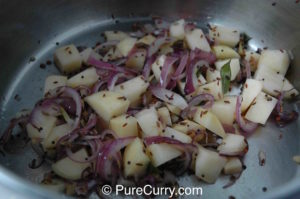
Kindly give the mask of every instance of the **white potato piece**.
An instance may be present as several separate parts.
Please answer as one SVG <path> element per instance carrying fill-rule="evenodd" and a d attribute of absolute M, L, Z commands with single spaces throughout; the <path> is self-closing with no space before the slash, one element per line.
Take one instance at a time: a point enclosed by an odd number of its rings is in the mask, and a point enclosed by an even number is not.
<path fill-rule="evenodd" d="M 106 62 L 118 59 L 123 57 L 123 56 L 119 50 L 118 48 L 110 48 L 110 50 L 104 55 L 103 60 L 104 61 Z"/>
<path fill-rule="evenodd" d="M 172 124 L 172 123 L 169 110 L 165 107 L 162 107 L 158 109 L 157 112 L 159 117 L 164 125 L 167 126 L 165 125 L 171 126 Z"/>
<path fill-rule="evenodd" d="M 85 86 L 89 87 L 91 86 L 98 81 L 99 77 L 97 74 L 96 69 L 93 67 L 86 69 L 83 71 L 75 75 L 68 79 L 67 84 L 67 86 L 75 88 L 76 87 L 81 86 Z"/>
<path fill-rule="evenodd" d="M 176 158 L 182 154 L 183 153 L 176 148 L 171 146 L 171 145 L 162 143 L 164 144 L 153 144 L 149 146 L 148 147 L 149 152 L 151 161 L 154 167 L 157 167 L 175 158 Z"/>
<path fill-rule="evenodd" d="M 119 93 L 115 92 L 107 91 L 100 91 L 102 92 L 98 92 L 86 97 L 84 99 L 95 111 L 105 122 L 109 122 L 111 118 L 124 114 L 127 110 L 129 106 L 130 103 L 128 99 L 124 96 Z"/>
<path fill-rule="evenodd" d="M 213 40 L 217 42 L 218 44 L 225 45 L 232 47 L 235 47 L 238 43 L 240 39 L 240 32 L 234 28 L 215 25 L 210 24 L 209 33 L 209 37 Z"/>
<path fill-rule="evenodd" d="M 156 109 L 154 107 L 150 107 L 152 108 L 144 109 L 136 114 L 135 116 L 138 122 L 138 123 L 142 130 L 142 137 L 145 138 L 143 137 L 155 136 L 160 134 L 162 130 L 162 124 L 160 123 Z"/>
<path fill-rule="evenodd" d="M 204 109 L 200 107 L 197 107 L 197 110 L 194 116 L 193 120 L 199 124 L 203 126 L 217 135 L 223 138 L 227 137 L 226 136 L 226 134 L 221 123 L 217 117 L 211 111 Z"/>
<path fill-rule="evenodd" d="M 117 48 L 121 53 L 124 57 L 126 57 L 132 49 L 134 46 L 137 40 L 136 38 L 126 37 L 128 38 L 126 38 L 122 40 L 118 43 Z"/>
<path fill-rule="evenodd" d="M 283 84 L 282 91 L 286 92 L 284 94 L 284 99 L 290 99 L 298 95 L 299 95 L 299 94 L 298 90 L 294 88 L 294 86 L 290 83 L 288 79 L 285 78 Z"/>
<path fill-rule="evenodd" d="M 145 80 L 143 76 L 141 75 L 139 76 L 138 76 L 115 86 L 114 91 L 123 95 L 130 101 L 130 106 L 136 106 L 140 104 L 141 100 L 142 94 L 146 92 L 146 91 L 149 86 L 149 82 Z"/>
<path fill-rule="evenodd" d="M 201 75 L 203 74 L 199 74 L 197 78 L 198 79 L 194 79 L 193 84 L 194 84 L 196 88 L 207 83 L 206 79 Z M 186 83 L 184 79 L 180 80 L 178 80 L 177 83 L 179 89 L 182 94 L 185 95 L 185 94 L 184 90 Z"/>
<path fill-rule="evenodd" d="M 105 30 L 104 35 L 107 41 L 117 40 L 120 41 L 124 39 L 129 37 L 130 36 L 126 33 L 121 31 L 106 31 Z"/>
<path fill-rule="evenodd" d="M 239 158 L 235 157 L 230 157 L 232 158 L 228 158 L 228 160 L 224 167 L 224 174 L 228 175 L 237 174 L 241 173 L 241 172 L 243 168 L 242 169 L 242 164 Z"/>
<path fill-rule="evenodd" d="M 200 146 L 199 146 L 195 164 L 195 175 L 202 180 L 208 183 L 214 183 L 217 179 L 227 161 L 227 159 L 226 158 L 221 156 L 217 153 L 213 151 L 211 151 Z"/>
<path fill-rule="evenodd" d="M 170 25 L 169 32 L 170 32 L 170 36 L 175 38 L 178 39 L 184 39 L 185 33 L 184 27 L 185 25 L 185 21 L 184 19 L 180 19 L 180 20 L 174 22 Z"/>
<path fill-rule="evenodd" d="M 269 95 L 262 92 L 258 94 L 258 95 L 250 107 L 245 116 L 246 120 L 247 118 L 248 120 L 256 123 L 265 124 L 275 106 L 276 106 L 278 100 L 275 98 Z"/>
<path fill-rule="evenodd" d="M 216 115 L 222 124 L 232 125 L 235 119 L 235 115 L 236 103 L 237 97 L 235 96 L 226 96 L 222 99 L 214 102 L 213 106 L 211 108 L 211 112 Z"/>
<path fill-rule="evenodd" d="M 256 71 L 255 76 L 254 74 L 254 79 L 262 81 L 263 85 L 263 91 L 273 96 L 277 96 L 282 89 L 284 80 L 284 76 L 280 74 L 279 74 L 271 69 L 266 67 L 259 67 Z"/>
<path fill-rule="evenodd" d="M 59 176 L 66 179 L 71 180 L 77 180 L 81 179 L 81 175 L 84 170 L 90 166 L 90 164 L 88 163 L 82 163 L 76 162 L 72 160 L 68 157 L 67 157 L 55 162 L 57 163 L 52 164 L 52 170 Z M 84 161 L 87 157 L 88 159 L 88 155 L 85 149 L 83 148 L 78 151 L 74 153 L 73 153 L 72 157 L 77 160 Z"/>
<path fill-rule="evenodd" d="M 88 62 L 89 57 L 93 57 L 94 59 L 98 60 L 102 59 L 102 56 L 97 53 L 91 48 L 88 48 L 86 49 L 81 52 L 80 51 L 81 60 L 82 58 L 82 63 L 86 64 L 84 65 L 89 65 Z"/>
<path fill-rule="evenodd" d="M 138 124 L 136 118 L 132 116 L 125 114 L 111 119 L 110 122 L 109 127 L 115 132 L 117 136 L 121 138 L 124 137 L 134 136 L 138 136 Z"/>
<path fill-rule="evenodd" d="M 192 139 L 187 135 L 181 132 L 169 127 L 166 127 L 162 132 L 161 136 L 163 136 L 178 140 L 184 143 L 191 143 L 192 141 Z"/>
<path fill-rule="evenodd" d="M 51 132 L 41 143 L 44 149 L 45 150 L 55 148 L 58 140 L 62 137 L 72 132 L 72 128 L 69 124 L 65 123 L 67 124 L 58 125 L 60 126 L 55 126 Z"/>
<path fill-rule="evenodd" d="M 216 61 L 215 64 L 217 70 L 221 71 L 221 69 L 226 63 L 230 61 L 231 78 L 231 81 L 233 81 L 236 77 L 240 70 L 240 64 L 239 59 L 235 58 L 236 59 L 228 59 L 220 61 Z"/>
<path fill-rule="evenodd" d="M 128 58 L 125 64 L 126 66 L 127 67 L 132 68 L 137 70 L 141 70 L 143 69 L 146 58 L 146 52 L 147 54 L 146 50 L 139 50 L 139 51 L 135 53 L 135 55 Z"/>
<path fill-rule="evenodd" d="M 227 59 L 236 58 L 240 58 L 240 55 L 233 49 L 227 46 L 222 45 L 212 46 L 213 51 L 215 54 L 218 60 L 219 59 Z"/>
<path fill-rule="evenodd" d="M 150 162 L 150 160 L 146 153 L 145 154 L 146 150 L 141 139 L 139 138 L 135 138 L 135 140 L 131 142 L 128 146 L 126 146 L 123 157 L 124 173 L 125 177 L 129 177 L 132 176 L 136 178 L 141 176 L 145 174 L 147 170 L 148 165 Z"/>
<path fill-rule="evenodd" d="M 151 45 L 156 39 L 153 35 L 149 34 L 147 34 L 147 35 L 138 40 L 137 43 L 142 43 L 147 45 Z"/>
<path fill-rule="evenodd" d="M 252 71 L 256 71 L 258 63 L 260 56 L 261 55 L 253 51 L 247 50 L 245 51 L 245 55 L 244 59 L 249 62 L 251 70 Z"/>
<path fill-rule="evenodd" d="M 71 44 L 71 45 L 64 46 L 57 49 L 56 50 L 54 54 L 54 61 L 56 65 L 57 65 L 61 72 L 66 73 L 68 73 L 76 71 L 80 69 L 82 61 L 81 57 L 75 45 Z"/>
<path fill-rule="evenodd" d="M 220 154 L 232 156 L 243 154 L 243 153 L 247 146 L 247 144 L 244 136 L 236 134 L 231 134 L 229 133 L 222 141 L 222 142 L 217 149 L 218 150 Z"/>
<path fill-rule="evenodd" d="M 217 80 L 221 80 L 221 78 L 220 71 L 218 70 L 213 69 L 209 68 L 206 72 L 206 78 L 207 82 L 212 82 Z"/>
<path fill-rule="evenodd" d="M 195 28 L 197 29 L 195 29 L 191 31 L 186 33 L 185 35 L 185 39 L 188 45 L 188 46 L 191 50 L 195 50 L 197 48 L 204 51 L 209 52 L 211 51 L 210 45 L 209 44 L 205 36 L 205 35 L 201 29 Z"/>
<path fill-rule="evenodd" d="M 204 93 L 208 93 L 214 96 L 215 100 L 218 100 L 223 98 L 222 84 L 221 80 L 218 80 L 211 82 L 198 87 L 195 94 L 192 95 L 194 96 L 198 94 Z"/>
<path fill-rule="evenodd" d="M 178 107 L 174 105 L 167 103 L 165 103 L 166 106 L 170 112 L 176 115 L 180 115 L 181 111 L 182 110 Z"/>
<path fill-rule="evenodd" d="M 37 114 L 35 123 L 35 127 L 30 123 L 29 122 L 26 126 L 26 130 L 29 138 L 30 137 L 32 139 L 38 139 L 43 138 L 41 139 L 48 137 L 54 127 L 57 120 L 57 118 L 53 116 L 43 114 L 42 112 L 38 112 Z"/>
<path fill-rule="evenodd" d="M 286 50 L 263 50 L 259 59 L 258 66 L 258 68 L 263 68 L 265 67 L 271 69 L 277 73 L 278 71 L 281 75 L 285 76 L 286 73 L 288 69 L 290 63 L 289 56 Z"/>
<path fill-rule="evenodd" d="M 45 81 L 44 90 L 44 94 L 45 94 L 49 91 L 55 89 L 59 87 L 66 86 L 67 82 L 67 76 L 57 75 L 51 75 L 47 77 Z"/>
<path fill-rule="evenodd" d="M 241 111 L 243 112 L 247 110 L 247 109 L 253 101 L 258 94 L 262 91 L 262 87 L 263 87 L 262 81 L 260 81 L 253 79 L 247 79 L 244 85 L 242 95 Z"/>
<path fill-rule="evenodd" d="M 183 133 L 187 134 L 192 131 L 195 132 L 200 132 L 200 131 L 205 129 L 206 128 L 201 125 L 190 120 L 185 119 L 185 120 L 182 121 L 173 125 L 172 128 Z"/>
<path fill-rule="evenodd" d="M 171 53 L 175 52 L 174 51 L 172 47 L 172 43 L 171 42 L 169 43 L 163 44 L 159 49 L 159 54 L 161 55 Z"/>

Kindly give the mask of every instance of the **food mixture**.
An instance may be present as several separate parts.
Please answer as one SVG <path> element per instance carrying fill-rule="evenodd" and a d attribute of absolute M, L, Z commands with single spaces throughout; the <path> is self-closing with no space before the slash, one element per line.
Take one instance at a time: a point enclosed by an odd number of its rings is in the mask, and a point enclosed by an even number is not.
<path fill-rule="evenodd" d="M 243 158 L 247 153 L 249 147 L 247 139 L 258 128 L 263 128 L 267 121 L 271 120 L 281 127 L 297 119 L 298 115 L 296 111 L 287 111 L 283 105 L 284 101 L 297 96 L 298 92 L 285 76 L 290 64 L 291 56 L 287 50 L 272 50 L 268 49 L 252 51 L 248 48 L 248 42 L 251 38 L 238 30 L 209 23 L 207 33 L 197 27 L 196 23 L 187 22 L 183 19 L 171 23 L 156 17 L 153 24 L 134 24 L 132 32 L 114 31 L 109 30 L 104 32 L 105 41 L 93 47 L 77 47 L 72 44 L 60 47 L 54 51 L 54 62 L 62 75 L 49 75 L 45 80 L 44 95 L 36 104 L 32 111 L 21 111 L 11 122 L 1 138 L 1 144 L 4 149 L 14 135 L 18 125 L 22 133 L 26 134 L 35 148 L 39 148 L 41 158 L 51 164 L 52 172 L 44 174 L 43 186 L 72 195 L 87 195 L 100 186 L 107 184 L 114 185 L 120 183 L 129 186 L 142 186 L 148 184 L 155 186 L 176 186 L 176 177 L 188 173 L 207 183 L 214 183 L 220 175 L 234 175 L 236 180 L 242 174 L 244 167 Z M 259 156 L 261 166 L 265 163 L 266 154 L 260 150 Z M 40 165 L 31 165 L 33 168 Z"/>

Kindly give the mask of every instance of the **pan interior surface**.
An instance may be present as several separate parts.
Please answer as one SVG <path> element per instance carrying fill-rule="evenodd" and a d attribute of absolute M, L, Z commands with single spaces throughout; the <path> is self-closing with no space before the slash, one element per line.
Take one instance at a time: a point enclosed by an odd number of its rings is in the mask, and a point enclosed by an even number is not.
<path fill-rule="evenodd" d="M 229 182 L 229 176 L 221 176 L 214 185 L 210 185 L 197 180 L 195 176 L 191 175 L 187 175 L 180 177 L 178 182 L 180 186 L 187 187 L 203 187 L 203 198 L 227 198 L 231 196 L 238 198 L 279 198 L 291 193 L 296 197 L 295 191 L 300 188 L 300 170 L 296 163 L 292 161 L 292 157 L 300 153 L 300 148 L 299 119 L 297 122 L 280 129 L 269 118 L 269 122 L 263 127 L 259 127 L 255 134 L 248 139 L 249 145 L 249 150 L 244 159 L 244 163 L 247 167 L 238 181 L 232 187 L 225 189 L 221 188 Z M 72 43 L 78 46 L 93 46 L 98 42 L 104 41 L 100 34 L 105 30 L 130 30 L 132 24 L 136 22 L 146 23 L 150 21 L 150 17 L 138 17 L 144 15 L 139 15 L 128 17 L 120 16 L 112 19 L 108 13 L 105 17 L 99 19 L 91 17 L 63 31 L 53 32 L 47 37 L 40 41 L 35 36 L 36 48 L 32 51 L 27 53 L 22 61 L 18 61 L 18 66 L 13 72 L 9 72 L 11 77 L 4 80 L 5 88 L 1 86 L 1 100 L 0 105 L 1 111 L 0 130 L 3 131 L 8 124 L 9 120 L 14 117 L 16 113 L 25 108 L 32 108 L 34 105 L 42 96 L 44 81 L 47 76 L 51 74 L 59 74 L 59 72 L 53 63 L 44 69 L 40 67 L 40 64 L 45 63 L 49 60 L 53 61 L 53 53 L 56 47 Z M 299 80 L 295 77 L 300 74 L 300 51 L 296 44 L 292 42 L 290 38 L 285 42 L 283 37 L 284 33 L 278 30 L 273 35 L 269 32 L 265 32 L 257 26 L 253 26 L 253 22 L 249 22 L 249 26 L 241 20 L 246 19 L 247 13 L 239 20 L 234 19 L 226 16 L 236 17 L 240 16 L 238 10 L 242 4 L 236 1 L 232 1 L 233 5 L 231 9 L 224 11 L 224 18 L 218 14 L 212 14 L 218 9 L 213 6 L 207 8 L 203 11 L 206 15 L 196 15 L 188 18 L 192 21 L 197 21 L 199 26 L 205 30 L 208 22 L 216 23 L 227 26 L 232 26 L 247 33 L 253 38 L 248 45 L 253 49 L 262 48 L 267 45 L 271 48 L 284 48 L 291 49 L 294 55 L 294 59 L 289 74 L 291 81 L 295 84 L 297 89 L 300 89 Z M 17 138 L 13 143 L 12 151 L 8 154 L 0 158 L 0 164 L 11 172 L 6 174 L 13 176 L 16 175 L 32 182 L 38 182 L 43 178 L 43 173 L 50 170 L 49 164 L 44 164 L 40 167 L 36 169 L 31 169 L 27 166 L 36 156 L 29 143 L 24 148 L 24 143 L 21 138 Z M 263 166 L 259 166 L 258 154 L 260 149 L 266 153 L 266 164 Z M 269 31 L 277 30 L 277 25 L 267 25 L 273 21 L 267 21 L 267 17 L 261 22 L 261 26 L 270 27 Z M 292 101 L 289 105 L 299 112 L 300 102 L 299 101 Z M 289 28 L 294 31 L 292 37 L 296 38 L 300 36 L 300 28 Z M 177 15 L 173 14 L 165 17 L 172 19 L 180 18 L 186 15 Z M 293 22 L 292 20 L 290 23 L 282 26 L 287 29 Z M 158 6 L 156 1 L 150 8 Z M 268 6 L 272 7 L 271 5 L 262 3 L 261 6 Z M 182 13 L 186 13 L 187 8 L 183 8 Z M 265 186 L 267 188 L 267 192 L 262 191 Z M 34 61 L 30 61 L 30 57 L 34 57 Z M 161 16 L 165 15 L 159 11 L 158 12 Z M 279 19 L 279 24 L 284 22 Z M 238 14 L 232 13 L 235 10 Z M 4 183 L 0 179 L 0 184 Z M 45 194 L 45 198 L 50 197 Z M 274 14 L 274 16 L 281 17 Z"/>

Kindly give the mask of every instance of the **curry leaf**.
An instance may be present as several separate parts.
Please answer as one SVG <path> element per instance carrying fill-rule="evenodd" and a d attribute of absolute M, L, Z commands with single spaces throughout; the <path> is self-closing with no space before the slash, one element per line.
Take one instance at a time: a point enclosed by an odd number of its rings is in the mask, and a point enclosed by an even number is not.
<path fill-rule="evenodd" d="M 228 92 L 230 86 L 231 74 L 230 61 L 227 62 L 227 63 L 223 65 L 220 72 L 221 76 L 222 87 L 223 93 L 224 95 L 227 91 Z"/>

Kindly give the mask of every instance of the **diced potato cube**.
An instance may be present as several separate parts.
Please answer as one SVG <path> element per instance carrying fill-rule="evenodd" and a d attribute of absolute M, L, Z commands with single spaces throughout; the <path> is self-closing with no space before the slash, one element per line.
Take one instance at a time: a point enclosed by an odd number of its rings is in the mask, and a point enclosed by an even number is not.
<path fill-rule="evenodd" d="M 149 34 L 147 34 L 147 35 L 138 40 L 137 43 L 142 43 L 147 45 L 151 45 L 156 39 L 153 35 Z"/>
<path fill-rule="evenodd" d="M 245 55 L 244 59 L 250 63 L 251 71 L 255 71 L 257 69 L 258 61 L 260 57 L 260 54 L 257 53 L 253 51 L 248 51 L 248 49 L 245 53 Z"/>
<path fill-rule="evenodd" d="M 220 154 L 229 155 L 233 155 L 231 156 L 238 155 L 243 154 L 243 153 L 247 146 L 247 144 L 244 136 L 236 134 L 231 134 L 229 133 L 222 141 L 222 142 L 217 149 L 218 150 Z"/>
<path fill-rule="evenodd" d="M 172 124 L 172 123 L 169 111 L 166 107 L 162 107 L 157 110 L 159 118 L 161 119 L 163 124 L 166 126 L 166 125 L 171 126 Z"/>
<path fill-rule="evenodd" d="M 86 86 L 90 87 L 91 86 L 98 81 L 99 77 L 97 74 L 96 69 L 92 67 L 91 67 L 75 75 L 68 79 L 67 84 L 67 86 L 75 88 L 75 87 L 82 86 Z"/>
<path fill-rule="evenodd" d="M 208 82 L 212 82 L 217 80 L 221 80 L 220 70 L 219 72 L 219 70 L 215 70 L 210 68 L 206 71 L 206 79 Z"/>
<path fill-rule="evenodd" d="M 192 131 L 195 132 L 200 131 L 205 129 L 206 128 L 202 126 L 197 123 L 194 122 L 186 119 L 187 120 L 184 120 L 180 122 L 173 125 L 172 128 L 183 133 L 187 134 Z"/>
<path fill-rule="evenodd" d="M 141 70 L 143 69 L 146 57 L 146 50 L 141 50 L 137 52 L 136 52 L 134 56 L 129 57 L 127 61 L 126 62 L 126 66 L 130 68 L 136 69 L 137 70 Z"/>
<path fill-rule="evenodd" d="M 29 137 L 33 139 L 46 138 L 51 132 L 54 127 L 57 120 L 57 118 L 53 116 L 46 115 L 41 112 L 38 112 L 36 116 L 35 126 L 34 126 L 30 123 L 27 124 L 26 127 L 27 132 L 28 136 Z"/>
<path fill-rule="evenodd" d="M 161 55 L 165 54 L 164 55 L 171 53 L 175 52 L 174 51 L 172 47 L 172 43 L 165 43 L 167 44 L 163 44 L 159 49 L 159 54 Z"/>
<path fill-rule="evenodd" d="M 48 91 L 55 89 L 59 87 L 66 86 L 67 81 L 67 77 L 66 76 L 58 75 L 51 75 L 47 77 L 45 81 L 44 92 L 45 95 Z"/>
<path fill-rule="evenodd" d="M 220 26 L 214 25 L 210 25 L 209 32 L 209 37 L 213 40 L 217 42 L 218 44 L 225 45 L 232 47 L 235 47 L 238 43 L 240 39 L 240 32 L 237 30 L 232 28 Z"/>
<path fill-rule="evenodd" d="M 220 45 L 216 46 L 213 46 L 212 48 L 218 60 L 219 59 L 227 59 L 236 58 L 240 58 L 240 56 L 236 51 L 229 47 L 227 46 Z"/>
<path fill-rule="evenodd" d="M 224 60 L 215 62 L 216 69 L 220 71 L 223 66 L 228 62 L 230 61 L 231 77 L 231 81 L 233 81 L 236 77 L 240 70 L 240 64 L 239 59 L 228 59 Z"/>
<path fill-rule="evenodd" d="M 288 69 L 290 61 L 289 58 L 289 56 L 286 50 L 266 50 L 262 51 L 258 64 L 258 68 L 265 67 L 271 69 L 277 73 L 278 71 L 281 75 L 285 76 L 286 73 Z"/>
<path fill-rule="evenodd" d="M 185 33 L 184 27 L 185 25 L 185 21 L 184 19 L 180 19 L 180 20 L 173 22 L 170 26 L 170 31 L 169 29 L 171 37 L 173 37 L 179 39 L 184 39 Z"/>
<path fill-rule="evenodd" d="M 289 80 L 285 78 L 284 81 L 282 91 L 286 92 L 284 93 L 284 97 L 285 99 L 289 99 L 294 97 L 298 95 L 299 95 L 299 94 L 298 90 L 294 88 L 294 86 L 288 81 Z"/>
<path fill-rule="evenodd" d="M 191 143 L 192 141 L 192 139 L 187 135 L 181 132 L 169 127 L 166 127 L 162 132 L 162 134 L 160 135 L 167 137 L 178 140 L 184 143 Z"/>
<path fill-rule="evenodd" d="M 102 56 L 97 53 L 91 48 L 88 48 L 86 49 L 81 52 L 80 53 L 81 59 L 82 57 L 82 61 L 85 65 L 89 65 L 88 62 L 89 57 L 93 57 L 94 59 L 98 60 L 102 59 Z"/>
<path fill-rule="evenodd" d="M 225 124 L 232 125 L 235 119 L 235 115 L 236 103 L 237 97 L 235 96 L 227 96 L 217 102 L 216 100 L 211 108 L 212 113 L 214 113 L 218 118 L 222 124 Z"/>
<path fill-rule="evenodd" d="M 130 101 L 130 106 L 138 106 L 141 101 L 142 94 L 145 93 L 149 85 L 149 82 L 146 81 L 143 77 L 144 76 L 138 76 L 134 78 L 124 82 L 116 86 L 115 85 L 114 91 L 123 95 Z"/>
<path fill-rule="evenodd" d="M 256 71 L 255 76 L 254 74 L 254 79 L 262 81 L 263 85 L 263 91 L 273 96 L 277 96 L 282 89 L 284 80 L 284 76 L 280 74 L 277 73 L 271 69 L 266 67 L 259 67 Z"/>
<path fill-rule="evenodd" d="M 127 38 L 126 38 L 119 42 L 119 45 L 118 43 L 117 48 L 121 53 L 124 57 L 126 57 L 134 46 L 137 40 L 138 39 L 129 37 Z"/>
<path fill-rule="evenodd" d="M 226 158 L 221 156 L 217 153 L 213 151 L 211 151 L 200 146 L 199 146 L 198 150 L 198 154 L 196 159 L 195 168 L 195 175 L 202 180 L 208 183 L 214 183 L 217 179 L 227 161 L 227 159 Z"/>
<path fill-rule="evenodd" d="M 157 167 L 175 158 L 176 158 L 182 154 L 183 153 L 176 148 L 171 146 L 171 145 L 162 143 L 164 144 L 153 144 L 149 146 L 148 147 L 149 152 L 151 161 L 154 167 Z"/>
<path fill-rule="evenodd" d="M 199 124 L 203 126 L 212 132 L 219 136 L 223 138 L 226 137 L 226 134 L 221 123 L 217 117 L 211 112 L 208 110 L 202 109 L 204 108 L 197 107 L 197 110 L 194 116 L 193 120 Z"/>
<path fill-rule="evenodd" d="M 76 47 L 72 44 L 70 45 L 64 46 L 60 48 L 56 49 L 56 50 L 54 54 L 54 60 L 56 65 L 57 65 L 61 72 L 68 73 L 79 70 L 82 62 L 81 57 Z"/>
<path fill-rule="evenodd" d="M 125 137 L 134 136 L 138 136 L 138 124 L 136 118 L 132 116 L 125 114 L 111 119 L 110 122 L 110 129 L 111 129 L 115 132 L 118 137 Z"/>
<path fill-rule="evenodd" d="M 256 123 L 265 124 L 271 113 L 276 105 L 278 100 L 269 95 L 266 94 L 262 92 L 258 94 L 258 95 L 250 107 L 245 116 L 246 120 L 247 118 L 248 120 Z"/>
<path fill-rule="evenodd" d="M 106 31 L 105 30 L 104 35 L 107 41 L 117 40 L 120 41 L 124 39 L 129 37 L 130 36 L 126 33 L 121 31 Z"/>
<path fill-rule="evenodd" d="M 138 123 L 142 130 L 142 137 L 146 137 L 159 135 L 161 133 L 162 129 L 162 125 L 158 119 L 158 115 L 157 112 L 154 107 L 150 107 L 152 108 L 145 109 L 137 113 L 135 116 L 137 119 Z"/>
<path fill-rule="evenodd" d="M 60 160 L 53 164 L 52 165 L 52 170 L 59 176 L 66 179 L 71 180 L 77 180 L 81 179 L 82 173 L 85 169 L 89 167 L 91 165 L 88 163 L 82 163 L 76 162 L 72 160 L 68 157 L 67 157 Z M 88 155 L 85 149 L 80 149 L 80 150 L 76 152 L 71 156 L 75 159 L 76 157 L 76 160 L 84 161 L 88 156 Z"/>
<path fill-rule="evenodd" d="M 233 158 L 228 158 L 228 162 L 225 164 L 224 169 L 224 173 L 228 175 L 237 174 L 241 172 L 243 168 L 242 169 L 242 164 L 239 158 L 235 157 L 231 157 Z"/>
<path fill-rule="evenodd" d="M 165 104 L 170 112 L 176 115 L 180 115 L 181 111 L 182 110 L 178 107 L 174 105 L 167 103 Z"/>
<path fill-rule="evenodd" d="M 150 159 L 149 158 L 146 154 L 146 150 L 141 139 L 137 138 L 129 144 L 125 149 L 123 158 L 124 172 L 125 177 L 129 177 L 131 176 L 135 177 L 139 177 L 145 174 L 147 170 L 148 164 L 150 163 Z"/>
<path fill-rule="evenodd" d="M 191 31 L 186 33 L 185 38 L 186 41 L 190 49 L 193 50 L 197 48 L 204 51 L 209 52 L 211 51 L 210 45 L 209 44 L 205 36 L 205 35 L 201 29 L 195 29 Z"/>
<path fill-rule="evenodd" d="M 203 85 L 197 88 L 196 93 L 193 95 L 197 94 L 206 93 L 208 93 L 214 96 L 215 100 L 222 99 L 223 97 L 222 84 L 221 80 L 216 80 L 218 81 L 214 81 Z"/>
<path fill-rule="evenodd" d="M 244 85 L 242 95 L 241 111 L 244 112 L 250 105 L 255 98 L 262 90 L 262 81 L 260 81 L 252 79 L 247 79 Z"/>
<path fill-rule="evenodd" d="M 53 148 L 55 148 L 58 140 L 62 137 L 72 132 L 72 128 L 69 124 L 65 123 L 67 124 L 58 125 L 60 126 L 55 126 L 49 135 L 43 140 L 42 145 L 45 150 Z"/>
<path fill-rule="evenodd" d="M 116 92 L 106 91 L 100 91 L 102 92 L 98 92 L 86 97 L 85 100 L 95 111 L 104 121 L 109 122 L 111 118 L 124 114 L 127 110 L 129 106 L 129 100 L 124 96 Z"/>
<path fill-rule="evenodd" d="M 110 50 L 104 55 L 103 60 L 104 61 L 106 62 L 115 60 L 123 57 L 123 56 L 119 50 L 118 48 L 110 48 Z"/>

